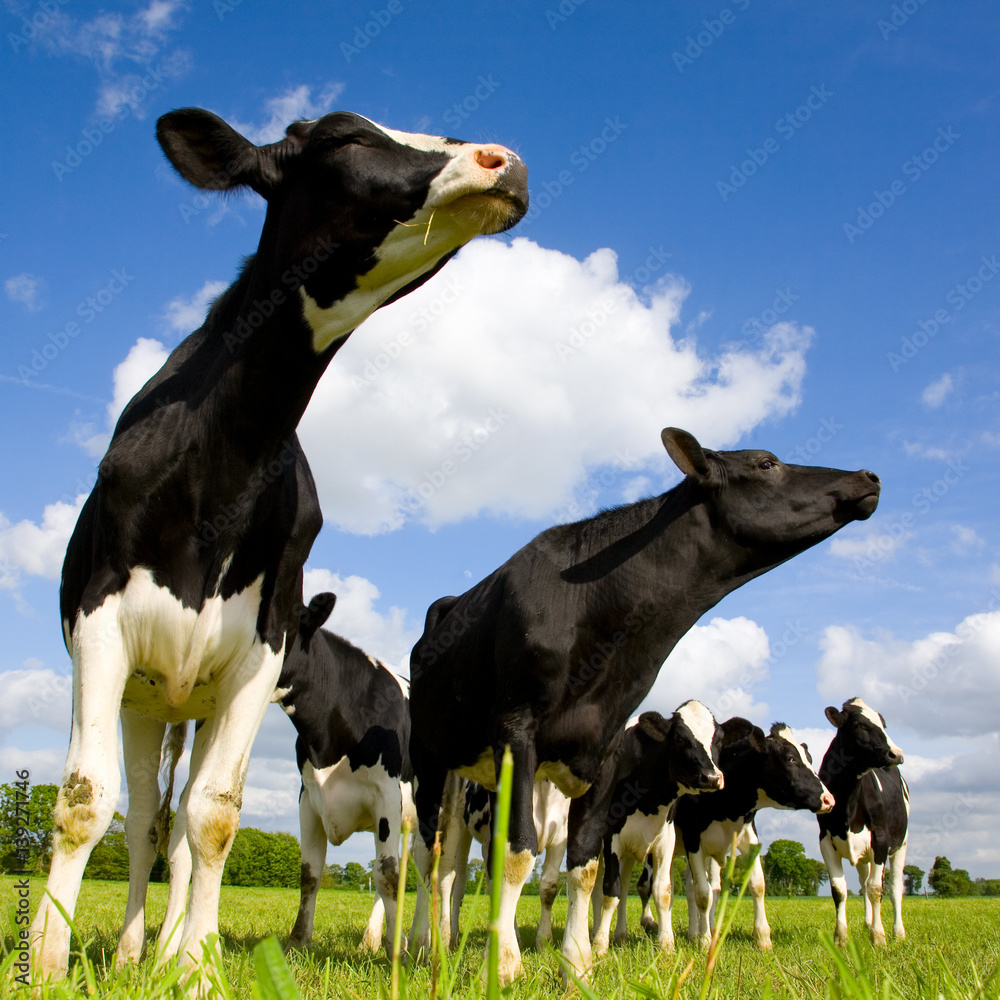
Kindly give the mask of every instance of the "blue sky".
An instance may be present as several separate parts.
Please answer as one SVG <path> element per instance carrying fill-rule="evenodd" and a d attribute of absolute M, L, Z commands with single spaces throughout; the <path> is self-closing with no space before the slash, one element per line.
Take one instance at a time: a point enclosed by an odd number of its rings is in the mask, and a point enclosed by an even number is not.
<path fill-rule="evenodd" d="M 877 514 L 728 597 L 694 629 L 664 668 L 647 704 L 665 711 L 695 695 L 719 714 L 789 722 L 819 748 L 830 734 L 822 708 L 860 694 L 887 716 L 914 793 L 910 859 L 927 869 L 940 852 L 975 875 L 996 876 L 1000 669 L 1000 539 L 996 526 L 1000 285 L 997 189 L 997 10 L 987 2 L 642 4 L 542 0 L 501 5 L 306 3 L 283 9 L 253 2 L 7 3 L 3 11 L 5 93 L 3 184 L 8 195 L 0 222 L 0 418 L 6 428 L 0 498 L 0 762 L 7 773 L 29 765 L 36 781 L 59 779 L 69 730 L 69 668 L 57 617 L 58 576 L 66 540 L 118 412 L 254 251 L 264 213 L 259 198 L 202 195 L 174 176 L 153 139 L 156 116 L 176 106 L 206 106 L 258 142 L 274 140 L 292 119 L 351 109 L 393 128 L 504 142 L 529 164 L 532 211 L 509 235 L 472 244 L 420 291 L 371 318 L 336 356 L 300 428 L 320 487 L 326 524 L 308 562 L 307 590 L 337 589 L 333 627 L 401 669 L 430 601 L 474 584 L 545 526 L 669 488 L 678 478 L 658 443 L 661 426 L 683 425 L 710 447 L 767 447 L 787 461 L 876 470 L 885 486 Z M 296 830 L 292 725 L 271 708 L 250 766 L 244 824 Z M 773 815 L 763 836 L 796 836 L 817 856 L 814 820 Z M 336 857 L 369 859 L 370 842 L 356 837 Z M 458 471 L 438 484 L 449 457 Z"/>

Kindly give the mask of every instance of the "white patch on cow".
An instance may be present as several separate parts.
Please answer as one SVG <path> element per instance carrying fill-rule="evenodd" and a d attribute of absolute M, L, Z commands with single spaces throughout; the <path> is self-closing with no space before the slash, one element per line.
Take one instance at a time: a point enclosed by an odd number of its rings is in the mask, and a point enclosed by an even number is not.
<path fill-rule="evenodd" d="M 860 698 L 856 698 L 847 703 L 860 709 L 860 714 L 880 730 L 884 732 L 885 728 L 880 715 Z"/>
<path fill-rule="evenodd" d="M 328 841 L 335 846 L 342 844 L 351 834 L 360 831 L 375 832 L 380 816 L 377 808 L 387 793 L 399 794 L 399 780 L 390 776 L 380 762 L 372 766 L 361 766 L 353 771 L 348 757 L 344 756 L 336 764 L 316 770 L 308 760 L 303 766 L 301 773 L 303 788 L 316 814 L 321 817 Z"/>
<path fill-rule="evenodd" d="M 874 858 L 871 842 L 871 831 L 866 827 L 859 832 L 849 831 L 846 839 L 831 835 L 831 842 L 837 854 L 846 860 L 855 868 L 860 861 L 870 861 Z"/>
<path fill-rule="evenodd" d="M 697 701 L 690 701 L 681 706 L 678 710 L 679 716 L 705 750 L 706 754 L 711 758 L 711 750 L 716 728 L 716 722 L 710 710 L 703 704 Z"/>
<path fill-rule="evenodd" d="M 798 754 L 803 765 L 814 774 L 818 774 L 815 764 L 809 760 L 803 745 L 788 726 L 784 726 L 774 734 L 778 738 L 784 739 L 793 746 Z"/>
<path fill-rule="evenodd" d="M 590 787 L 590 783 L 585 781 L 574 774 L 564 762 L 550 762 L 546 761 L 539 764 L 535 774 L 536 779 L 544 779 L 552 782 L 562 793 L 570 798 L 577 798 L 583 795 Z"/>
<path fill-rule="evenodd" d="M 870 772 L 878 788 L 879 792 L 883 793 L 884 790 L 881 782 L 878 776 L 876 768 Z"/>
<path fill-rule="evenodd" d="M 186 607 L 166 588 L 156 584 L 149 568 L 135 567 L 123 592 L 113 596 L 116 608 L 112 628 L 119 635 L 104 640 L 121 642 L 130 671 L 121 705 L 171 723 L 214 715 L 219 677 L 244 662 L 257 641 L 256 630 L 263 574 L 241 592 L 224 600 L 217 595 L 208 599 L 200 611 Z M 94 615 L 81 618 L 77 628 L 86 628 Z M 110 609 L 111 596 L 102 607 Z"/>
<path fill-rule="evenodd" d="M 290 686 L 285 688 L 276 688 L 271 698 L 271 703 L 278 703 L 280 708 L 290 717 L 294 715 L 295 709 L 294 704 L 288 705 L 284 704 L 284 700 L 293 688 Z"/>
<path fill-rule="evenodd" d="M 475 763 L 469 766 L 456 769 L 456 773 L 463 777 L 476 782 L 491 791 L 496 791 L 496 768 L 493 747 L 486 747 L 480 754 Z"/>

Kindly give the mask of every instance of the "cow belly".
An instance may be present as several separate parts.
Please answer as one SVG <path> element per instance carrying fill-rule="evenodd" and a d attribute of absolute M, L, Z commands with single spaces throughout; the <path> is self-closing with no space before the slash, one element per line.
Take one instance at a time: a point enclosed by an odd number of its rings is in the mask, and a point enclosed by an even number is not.
<path fill-rule="evenodd" d="M 872 857 L 871 832 L 866 828 L 858 832 L 849 832 L 846 838 L 832 836 L 832 842 L 835 849 L 840 856 L 848 861 L 852 866 L 856 866 L 860 861 L 870 861 Z"/>
<path fill-rule="evenodd" d="M 667 818 L 668 806 L 662 806 L 656 813 L 649 815 L 640 812 L 631 815 L 618 835 L 619 848 L 623 856 L 628 855 L 644 862 L 649 849 L 662 833 Z"/>
<path fill-rule="evenodd" d="M 361 766 L 353 771 L 346 755 L 335 764 L 325 768 L 316 769 L 307 760 L 302 769 L 303 787 L 315 812 L 321 817 L 329 842 L 335 846 L 341 844 L 352 834 L 359 831 L 374 831 L 377 820 L 375 813 L 380 790 L 384 792 L 390 785 L 399 787 L 398 779 L 393 779 L 381 765 Z"/>
<path fill-rule="evenodd" d="M 701 839 L 701 851 L 723 864 L 733 845 L 733 837 L 737 837 L 737 847 L 741 846 L 747 826 L 743 819 L 733 820 L 721 820 L 712 822 L 702 834 Z"/>
<path fill-rule="evenodd" d="M 200 611 L 186 607 L 166 588 L 156 584 L 149 569 L 135 568 L 123 592 L 108 597 L 102 607 L 77 622 L 80 643 L 120 640 L 131 670 L 123 696 L 123 706 L 168 722 L 211 717 L 215 712 L 219 678 L 257 659 L 247 659 L 252 648 L 260 645 L 256 630 L 263 576 L 241 592 L 225 600 L 217 596 L 209 599 Z M 189 694 L 180 700 L 175 693 L 186 675 L 190 683 Z M 96 628 L 101 635 L 90 635 Z"/>

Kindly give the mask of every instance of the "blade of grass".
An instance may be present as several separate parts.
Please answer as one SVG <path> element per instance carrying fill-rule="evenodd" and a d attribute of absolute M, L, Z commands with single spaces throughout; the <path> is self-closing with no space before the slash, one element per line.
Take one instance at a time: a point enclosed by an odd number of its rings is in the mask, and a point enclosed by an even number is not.
<path fill-rule="evenodd" d="M 511 781 L 513 773 L 513 759 L 509 745 L 504 749 L 497 789 L 497 812 L 492 844 L 492 879 L 490 903 L 490 919 L 488 936 L 487 981 L 486 1000 L 498 1000 L 499 992 L 498 968 L 499 962 L 499 919 L 504 863 L 509 827 L 511 794 Z"/>
<path fill-rule="evenodd" d="M 392 1000 L 397 1000 L 399 993 L 400 979 L 404 978 L 404 997 L 405 995 L 405 977 L 401 977 L 400 954 L 406 884 L 406 876 L 410 828 L 410 818 L 404 818 L 402 825 L 403 843 L 397 890 L 397 905 L 393 939 L 390 996 Z"/>

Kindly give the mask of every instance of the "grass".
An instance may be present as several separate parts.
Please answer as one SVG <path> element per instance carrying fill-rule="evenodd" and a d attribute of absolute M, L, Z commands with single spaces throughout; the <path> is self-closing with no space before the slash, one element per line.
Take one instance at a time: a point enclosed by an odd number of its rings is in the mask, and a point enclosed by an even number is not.
<path fill-rule="evenodd" d="M 742 1000 L 826 998 L 1000 999 L 1000 986 L 995 975 L 1000 941 L 1000 899 L 907 899 L 904 908 L 908 939 L 874 951 L 866 941 L 861 900 L 849 900 L 848 917 L 853 946 L 841 953 L 825 939 L 833 928 L 833 904 L 827 899 L 769 899 L 768 908 L 774 943 L 773 956 L 753 948 L 750 900 L 739 903 L 729 936 L 721 948 L 708 995 Z M 366 1000 L 390 996 L 390 965 L 384 956 L 363 956 L 357 951 L 372 899 L 367 893 L 322 891 L 317 905 L 315 938 L 311 952 L 290 954 L 287 965 L 301 1000 L 338 997 Z M 126 896 L 126 883 L 86 881 L 82 889 L 75 923 L 86 949 L 75 939 L 70 980 L 47 992 L 53 1000 L 91 996 L 153 1000 L 187 996 L 175 977 L 152 972 L 149 961 L 116 975 L 111 967 Z M 298 893 L 294 890 L 223 887 L 220 911 L 224 976 L 214 991 L 219 996 L 294 999 L 295 993 L 279 980 L 269 994 L 267 977 L 276 964 L 254 950 L 274 933 L 283 944 L 297 911 Z M 682 898 L 673 907 L 678 953 L 665 956 L 638 930 L 596 966 L 590 990 L 599 997 L 695 998 L 704 995 L 706 956 L 685 941 L 686 905 Z M 562 997 L 557 956 L 532 950 L 539 909 L 538 897 L 523 897 L 517 913 L 526 975 L 502 994 L 512 998 Z M 470 927 L 468 945 L 456 968 L 443 970 L 441 996 L 454 974 L 453 998 L 484 996 L 480 972 L 487 941 L 488 899 L 468 897 L 462 923 Z M 429 966 L 420 965 L 402 976 L 399 996 L 431 997 Z M 147 910 L 148 927 L 155 929 L 165 909 L 166 885 L 151 885 Z M 12 914 L 0 922 L 8 964 L 13 943 Z M 0 901 L 12 903 L 14 878 L 0 877 Z M 565 919 L 565 896 L 554 907 L 556 938 Z M 36 907 L 44 890 L 43 880 L 31 880 L 31 902 Z M 0 995 L 27 999 L 28 990 L 0 988 Z M 630 926 L 638 924 L 638 901 L 630 900 Z M 412 913 L 413 895 L 407 898 L 407 917 Z M 679 990 L 676 982 L 691 964 Z"/>

